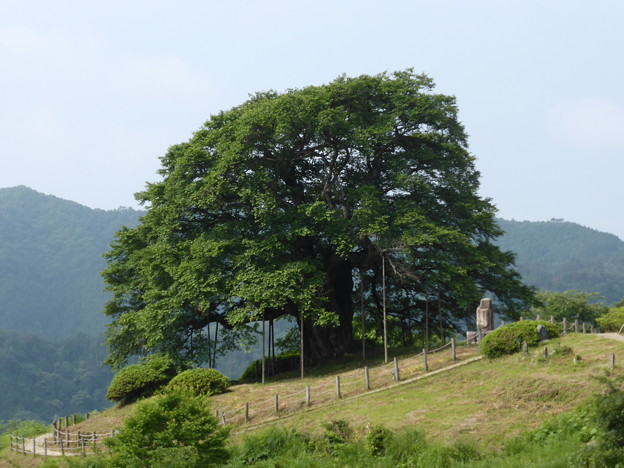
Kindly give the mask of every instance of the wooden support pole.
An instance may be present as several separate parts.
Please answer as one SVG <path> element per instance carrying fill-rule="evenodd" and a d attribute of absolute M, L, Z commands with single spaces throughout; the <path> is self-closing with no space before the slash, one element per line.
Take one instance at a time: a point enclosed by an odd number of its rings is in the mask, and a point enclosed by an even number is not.
<path fill-rule="evenodd" d="M 526 341 L 523 341 L 522 346 L 522 352 L 524 355 L 528 355 L 529 354 L 528 345 Z"/>
<path fill-rule="evenodd" d="M 546 346 L 544 346 L 543 351 L 543 357 L 546 359 L 548 359 L 549 355 L 548 351 L 548 347 Z"/>
<path fill-rule="evenodd" d="M 22 437 L 22 452 L 23 454 L 27 453 L 25 451 L 25 437 Z"/>
<path fill-rule="evenodd" d="M 394 379 L 397 381 L 401 380 L 400 379 L 400 372 L 398 362 L 397 356 L 396 358 L 395 356 L 393 360 L 394 364 Z"/>
<path fill-rule="evenodd" d="M 343 396 L 341 394 L 340 381 L 340 376 L 338 375 L 336 375 L 336 398 L 339 399 Z"/>
<path fill-rule="evenodd" d="M 578 320 L 575 320 L 574 323 L 574 332 L 577 333 L 578 333 L 579 330 L 578 325 Z"/>
<path fill-rule="evenodd" d="M 62 456 L 65 456 L 65 453 L 63 441 L 64 440 L 60 439 L 59 442 Z"/>
<path fill-rule="evenodd" d="M 365 388 L 366 390 L 370 390 L 370 381 L 369 370 L 368 366 L 365 366 L 364 369 L 365 384 Z"/>
<path fill-rule="evenodd" d="M 248 422 L 250 421 L 249 412 L 249 404 L 247 401 L 245 404 L 245 421 Z"/>
<path fill-rule="evenodd" d="M 76 414 L 72 415 L 72 424 L 75 425 L 76 425 Z"/>
<path fill-rule="evenodd" d="M 591 323 L 590 329 L 590 333 L 593 334 L 595 333 L 594 325 L 592 324 Z"/>
<path fill-rule="evenodd" d="M 567 333 L 568 324 L 567 326 L 567 320 L 564 316 L 563 321 L 563 326 L 562 335 L 566 335 Z"/>
<path fill-rule="evenodd" d="M 427 356 L 427 352 L 426 348 L 423 348 L 423 352 L 424 368 L 425 372 L 428 372 L 429 369 Z"/>
<path fill-rule="evenodd" d="M 454 337 L 452 338 L 451 339 L 451 349 L 452 361 L 456 361 L 457 360 L 456 351 L 456 342 Z"/>
<path fill-rule="evenodd" d="M 36 441 L 34 436 L 32 439 L 32 444 L 33 450 L 32 448 L 33 457 L 37 456 L 36 455 Z"/>
<path fill-rule="evenodd" d="M 81 437 L 80 440 L 81 449 L 81 453 L 83 457 L 86 455 L 85 446 L 85 442 L 84 437 Z"/>
<path fill-rule="evenodd" d="M 306 406 L 310 406 L 311 404 L 311 390 L 309 385 L 306 385 Z"/>
<path fill-rule="evenodd" d="M 610 353 L 609 356 L 609 367 L 610 369 L 614 369 L 615 365 L 615 355 L 614 353 Z"/>
<path fill-rule="evenodd" d="M 586 323 L 584 321 L 582 324 L 582 333 L 585 333 L 583 334 L 587 333 L 586 327 Z"/>
<path fill-rule="evenodd" d="M 225 412 L 223 412 L 221 413 L 222 425 L 225 426 L 226 426 L 227 423 L 226 422 Z"/>
<path fill-rule="evenodd" d="M 65 428 L 67 429 L 69 426 L 69 417 L 66 416 L 65 419 Z"/>
<path fill-rule="evenodd" d="M 550 318 L 550 323 L 555 323 L 555 319 L 553 315 L 551 315 Z"/>
<path fill-rule="evenodd" d="M 275 394 L 274 399 L 274 408 L 275 414 L 279 414 L 279 398 L 278 394 Z"/>
<path fill-rule="evenodd" d="M 44 457 L 48 458 L 47 457 L 47 439 L 44 439 Z"/>

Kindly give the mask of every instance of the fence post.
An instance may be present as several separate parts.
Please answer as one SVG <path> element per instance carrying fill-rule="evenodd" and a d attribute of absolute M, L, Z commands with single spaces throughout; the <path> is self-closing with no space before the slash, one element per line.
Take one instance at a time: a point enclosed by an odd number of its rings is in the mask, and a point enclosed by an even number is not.
<path fill-rule="evenodd" d="M 13 436 L 11 432 L 10 435 L 10 451 L 13 451 Z"/>
<path fill-rule="evenodd" d="M 338 375 L 336 375 L 336 398 L 339 399 L 342 397 L 340 387 L 340 376 Z"/>
<path fill-rule="evenodd" d="M 69 426 L 69 418 L 67 415 L 65 418 L 65 426 L 67 430 Z"/>
<path fill-rule="evenodd" d="M 27 453 L 25 451 L 25 437 L 22 437 L 22 452 L 23 454 Z"/>
<path fill-rule="evenodd" d="M 277 415 L 279 412 L 279 398 L 278 394 L 275 394 L 274 401 L 274 406 L 275 414 Z"/>
<path fill-rule="evenodd" d="M 456 344 L 454 336 L 452 339 L 451 337 L 451 347 L 452 361 L 456 361 L 457 360 L 456 351 Z"/>
<path fill-rule="evenodd" d="M 75 425 L 76 425 L 76 415 L 75 413 L 72 417 L 72 424 Z"/>
<path fill-rule="evenodd" d="M 551 315 L 550 318 L 550 323 L 555 323 L 555 319 L 553 315 Z"/>
<path fill-rule="evenodd" d="M 245 421 L 248 422 L 250 421 L 249 414 L 249 404 L 247 401 L 245 404 Z"/>
<path fill-rule="evenodd" d="M 306 405 L 309 406 L 311 405 L 311 393 L 310 386 L 308 385 L 306 385 Z"/>
<path fill-rule="evenodd" d="M 80 437 L 81 451 L 83 458 L 86 454 L 85 449 L 85 442 L 84 437 Z"/>
<path fill-rule="evenodd" d="M 365 366 L 364 369 L 365 384 L 365 388 L 366 390 L 370 390 L 370 382 L 369 371 L 368 366 Z"/>
<path fill-rule="evenodd" d="M 222 425 L 225 426 L 226 426 L 226 421 L 225 412 L 223 412 L 221 413 Z"/>
<path fill-rule="evenodd" d="M 394 377 L 396 381 L 399 381 L 400 379 L 400 375 L 399 370 L 398 361 L 397 357 L 394 357 L 393 362 L 394 360 Z"/>
<path fill-rule="evenodd" d="M 582 333 L 585 333 L 583 334 L 587 333 L 586 328 L 586 324 L 584 321 L 582 324 Z"/>
<path fill-rule="evenodd" d="M 47 457 L 47 439 L 44 439 L 44 457 L 48 458 Z"/>
<path fill-rule="evenodd" d="M 36 441 L 35 437 L 32 438 L 33 452 L 33 457 L 37 456 L 36 455 Z"/>
<path fill-rule="evenodd" d="M 610 353 L 609 356 L 609 367 L 610 369 L 614 369 L 615 365 L 615 355 L 614 353 Z"/>
<path fill-rule="evenodd" d="M 547 346 L 544 346 L 543 351 L 543 357 L 546 359 L 548 359 L 549 355 Z"/>
<path fill-rule="evenodd" d="M 425 372 L 428 372 L 429 369 L 427 357 L 427 351 L 424 347 L 423 350 L 424 368 Z"/>
<path fill-rule="evenodd" d="M 592 323 L 590 326 L 590 333 L 593 334 L 595 333 L 594 325 Z"/>
<path fill-rule="evenodd" d="M 522 346 L 522 352 L 524 355 L 528 355 L 529 354 L 528 347 L 528 343 L 525 341 L 523 341 Z"/>
<path fill-rule="evenodd" d="M 574 332 L 577 333 L 578 333 L 578 320 L 575 320 L 574 323 Z"/>
<path fill-rule="evenodd" d="M 519 321 L 524 321 L 524 317 L 520 316 Z"/>
<path fill-rule="evenodd" d="M 89 420 L 90 416 L 91 415 L 87 412 L 85 415 L 85 419 L 88 420 Z"/>
<path fill-rule="evenodd" d="M 96 433 L 94 430 L 92 433 L 92 438 L 94 449 L 97 445 L 96 437 Z"/>
<path fill-rule="evenodd" d="M 562 335 L 566 335 L 567 333 L 567 320 L 564 316 L 563 321 L 563 328 Z"/>
<path fill-rule="evenodd" d="M 59 440 L 61 451 L 62 456 L 65 456 L 65 453 L 64 446 L 62 438 Z"/>

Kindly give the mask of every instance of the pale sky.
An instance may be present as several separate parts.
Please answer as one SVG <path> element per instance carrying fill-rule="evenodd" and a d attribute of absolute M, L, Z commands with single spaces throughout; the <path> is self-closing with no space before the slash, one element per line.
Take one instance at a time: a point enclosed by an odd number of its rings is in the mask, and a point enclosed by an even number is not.
<path fill-rule="evenodd" d="M 159 158 L 169 146 L 189 139 L 209 116 L 242 103 L 251 93 L 272 89 L 279 91 L 326 83 L 344 73 L 351 76 L 412 68 L 434 78 L 439 92 L 455 95 L 482 178 L 481 195 L 492 198 L 502 218 L 522 220 L 561 218 L 624 237 L 621 203 L 624 198 L 624 1 L 531 0 L 515 1 L 456 0 L 314 1 L 281 0 L 73 1 L 0 0 L 0 188 L 22 185 L 95 208 L 137 207 L 133 194 L 158 177 Z"/>

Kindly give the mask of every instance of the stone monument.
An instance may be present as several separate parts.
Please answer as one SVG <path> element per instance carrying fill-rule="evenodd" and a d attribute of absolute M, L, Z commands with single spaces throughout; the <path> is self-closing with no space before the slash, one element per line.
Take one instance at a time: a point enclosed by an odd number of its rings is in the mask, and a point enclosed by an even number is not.
<path fill-rule="evenodd" d="M 477 324 L 477 328 L 478 332 L 486 332 L 494 330 L 494 312 L 491 298 L 484 298 L 480 300 L 480 304 L 476 311 Z"/>

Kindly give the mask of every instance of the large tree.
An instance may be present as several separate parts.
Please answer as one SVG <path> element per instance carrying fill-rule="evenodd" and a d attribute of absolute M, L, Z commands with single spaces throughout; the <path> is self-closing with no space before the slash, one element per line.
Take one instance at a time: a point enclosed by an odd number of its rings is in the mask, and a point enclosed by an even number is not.
<path fill-rule="evenodd" d="M 107 256 L 109 265 L 103 276 L 114 294 L 105 311 L 113 320 L 107 332 L 112 364 L 118 364 L 130 355 L 163 351 L 199 362 L 205 358 L 207 324 L 215 321 L 229 328 L 262 318 L 292 315 L 303 325 L 306 353 L 311 361 L 345 352 L 352 345 L 354 309 L 358 278 L 364 278 L 366 300 L 380 305 L 382 257 L 385 257 L 388 305 L 398 315 L 422 316 L 427 300 L 433 295 L 444 303 L 445 323 L 452 324 L 471 316 L 482 294 L 489 291 L 510 314 L 531 298 L 531 291 L 522 285 L 512 266 L 513 256 L 498 249 L 491 241 L 502 233 L 494 220 L 495 207 L 478 195 L 479 179 L 453 97 L 434 93 L 432 79 L 409 71 L 338 79 L 330 84 L 289 91 L 257 93 L 242 105 L 210 118 L 187 142 L 171 147 L 162 160 L 161 179 L 136 196 L 148 211 L 137 228 L 121 231 Z"/>

